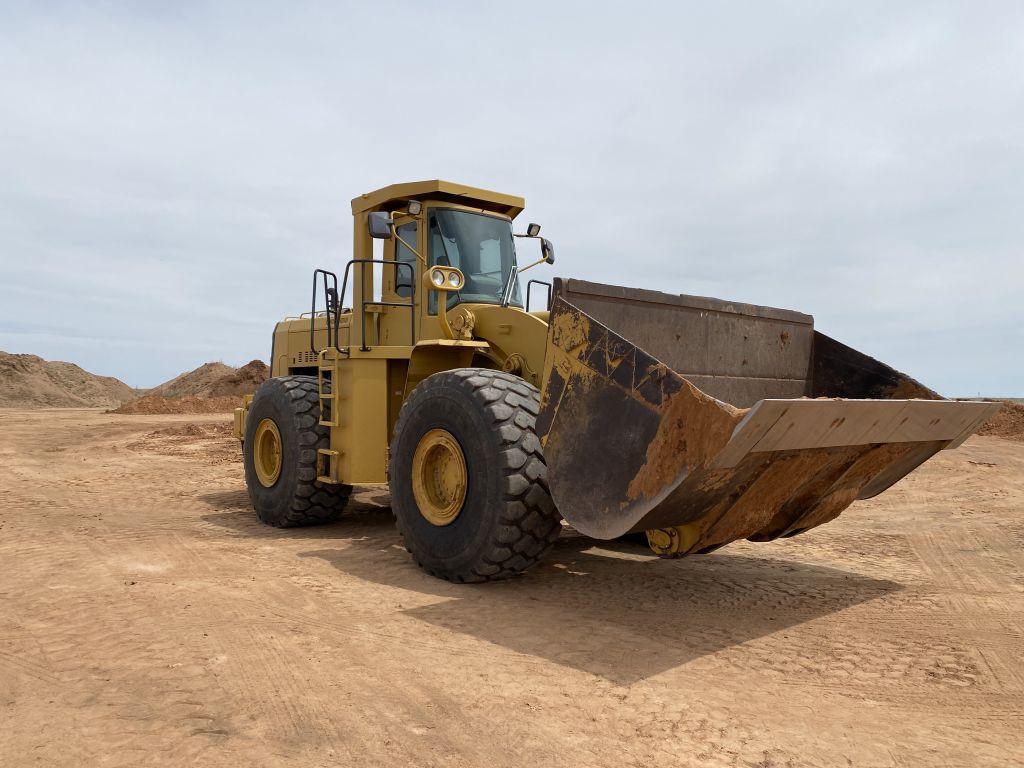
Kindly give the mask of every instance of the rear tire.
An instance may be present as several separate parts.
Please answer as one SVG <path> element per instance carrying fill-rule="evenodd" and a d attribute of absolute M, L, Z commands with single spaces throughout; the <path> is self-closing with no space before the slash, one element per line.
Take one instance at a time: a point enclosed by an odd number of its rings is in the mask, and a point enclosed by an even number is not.
<path fill-rule="evenodd" d="M 487 369 L 465 367 L 432 375 L 418 385 L 402 407 L 392 440 L 389 478 L 392 506 L 403 542 L 421 568 L 434 576 L 456 582 L 480 582 L 510 578 L 536 564 L 548 551 L 561 531 L 561 518 L 552 502 L 546 480 L 546 467 L 534 426 L 540 400 L 538 390 L 515 375 Z M 414 488 L 414 457 L 422 441 L 430 441 L 440 430 L 456 440 L 464 458 L 464 499 L 453 517 L 445 522 L 437 514 L 421 513 Z M 422 457 L 415 466 L 422 473 Z"/>
<path fill-rule="evenodd" d="M 275 527 L 293 527 L 320 524 L 336 520 L 345 509 L 352 486 L 317 483 L 317 449 L 329 447 L 329 428 L 320 426 L 320 405 L 317 378 L 309 376 L 286 376 L 268 379 L 257 391 L 247 415 L 243 451 L 246 481 L 251 501 L 260 520 Z M 275 463 L 264 458 L 267 448 L 256 449 L 256 437 L 261 424 L 268 421 L 273 425 L 267 424 L 261 432 L 261 440 L 279 440 L 279 461 Z M 277 437 L 262 437 L 263 433 L 273 432 L 276 427 Z M 257 468 L 257 458 L 263 463 Z"/>

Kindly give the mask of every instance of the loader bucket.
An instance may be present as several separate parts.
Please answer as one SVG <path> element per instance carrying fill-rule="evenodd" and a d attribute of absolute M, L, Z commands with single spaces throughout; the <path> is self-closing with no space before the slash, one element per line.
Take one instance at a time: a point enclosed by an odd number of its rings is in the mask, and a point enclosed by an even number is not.
<path fill-rule="evenodd" d="M 767 540 L 799 533 L 835 518 L 854 501 L 879 494 L 941 449 L 958 445 L 1000 406 L 994 403 L 947 401 L 902 373 L 814 331 L 812 317 L 786 310 L 556 279 L 545 361 L 544 385 L 537 427 L 544 449 L 552 497 L 564 518 L 583 534 L 604 540 L 646 530 L 653 549 L 667 555 L 706 551 L 738 539 Z"/>

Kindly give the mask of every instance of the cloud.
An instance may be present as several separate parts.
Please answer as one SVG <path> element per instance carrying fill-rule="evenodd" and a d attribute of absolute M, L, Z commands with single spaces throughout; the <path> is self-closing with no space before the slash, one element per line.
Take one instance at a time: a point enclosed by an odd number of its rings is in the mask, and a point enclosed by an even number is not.
<path fill-rule="evenodd" d="M 1017 4 L 859 3 L 842 9 L 814 4 L 682 4 L 573 8 L 527 3 L 514 8 L 452 2 L 353 9 L 334 4 L 4 4 L 0 93 L 0 348 L 66 359 L 145 387 L 214 357 L 237 363 L 266 355 L 274 321 L 306 309 L 312 267 L 341 265 L 351 251 L 350 197 L 396 181 L 442 177 L 526 196 L 528 220 L 538 220 L 558 246 L 557 274 L 795 308 L 814 314 L 819 328 L 951 394 L 1024 394 L 1021 354 L 1024 219 L 1018 212 L 1024 189 L 1024 77 L 1024 9 Z"/>

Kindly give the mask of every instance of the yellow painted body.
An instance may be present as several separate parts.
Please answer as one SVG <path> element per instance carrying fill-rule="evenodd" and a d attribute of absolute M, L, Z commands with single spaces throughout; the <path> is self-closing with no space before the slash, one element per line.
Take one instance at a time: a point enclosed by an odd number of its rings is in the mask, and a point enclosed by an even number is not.
<path fill-rule="evenodd" d="M 476 366 L 508 370 L 541 388 L 548 326 L 545 312 L 528 313 L 521 307 L 466 302 L 444 312 L 445 299 L 438 300 L 439 312 L 429 313 L 430 287 L 421 279 L 413 280 L 413 297 L 401 296 L 396 290 L 395 267 L 354 263 L 349 267 L 348 283 L 351 287 L 351 305 L 338 316 L 338 337 L 334 346 L 329 343 L 328 320 L 324 313 L 288 318 L 277 324 L 273 332 L 271 376 L 314 375 L 329 383 L 322 395 L 322 410 L 331 430 L 330 449 L 321 450 L 320 480 L 348 484 L 387 482 L 388 447 L 400 407 L 417 383 L 433 373 L 460 367 Z M 418 252 L 428 261 L 426 228 L 430 211 L 439 207 L 490 215 L 510 221 L 526 207 L 523 198 L 441 181 L 427 181 L 392 185 L 353 199 L 353 260 L 378 258 L 394 263 L 398 239 L 381 240 L 383 249 L 375 255 L 368 224 L 369 214 L 379 211 L 390 212 L 396 230 L 415 223 Z M 248 405 L 236 412 L 236 436 L 242 437 Z M 413 199 L 423 205 L 418 215 L 411 215 L 407 209 Z M 425 264 L 418 263 L 416 275 L 425 277 Z M 410 311 L 414 313 L 415 340 L 410 325 Z M 338 270 L 339 280 L 344 281 L 343 269 Z M 406 301 L 406 306 L 387 305 Z"/>

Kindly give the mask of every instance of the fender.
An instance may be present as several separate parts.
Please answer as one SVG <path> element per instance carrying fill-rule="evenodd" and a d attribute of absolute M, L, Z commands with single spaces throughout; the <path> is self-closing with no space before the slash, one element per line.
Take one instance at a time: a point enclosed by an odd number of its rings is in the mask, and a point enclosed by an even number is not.
<path fill-rule="evenodd" d="M 484 341 L 444 339 L 419 341 L 413 348 L 409 360 L 403 399 L 408 398 L 412 391 L 419 382 L 431 375 L 442 371 L 471 366 L 474 354 L 490 352 L 490 345 Z"/>

